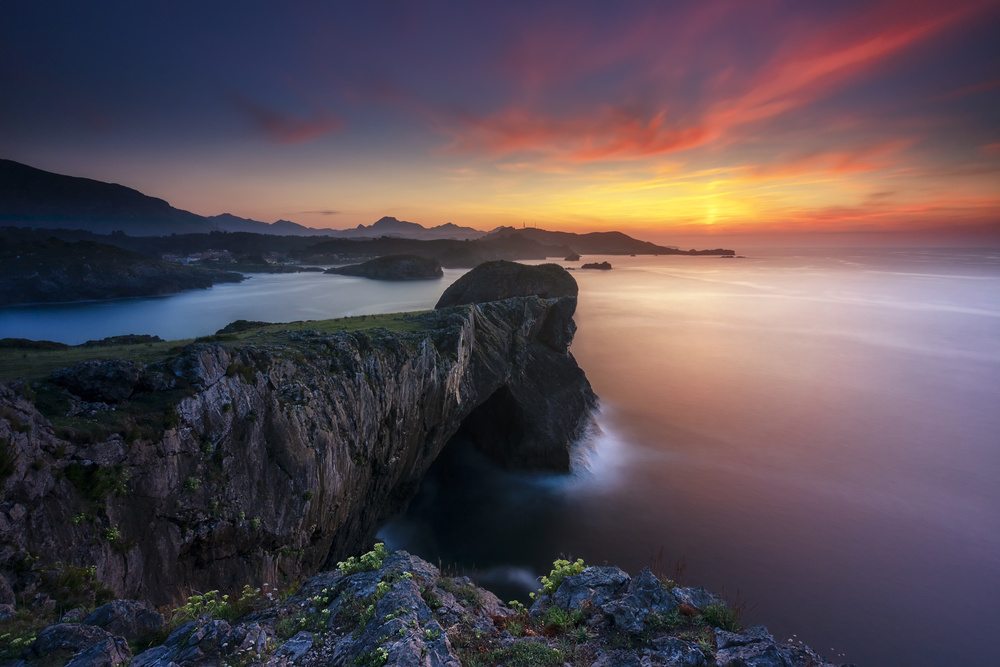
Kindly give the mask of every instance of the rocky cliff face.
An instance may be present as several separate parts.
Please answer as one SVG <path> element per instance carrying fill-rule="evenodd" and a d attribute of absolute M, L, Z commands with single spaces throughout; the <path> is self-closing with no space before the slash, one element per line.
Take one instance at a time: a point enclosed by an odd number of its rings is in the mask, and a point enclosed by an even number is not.
<path fill-rule="evenodd" d="M 442 310 L 415 317 L 422 330 L 407 333 L 306 331 L 287 334 L 283 343 L 197 343 L 145 373 L 163 383 L 192 388 L 175 406 L 162 433 L 152 437 L 118 434 L 88 443 L 61 438 L 22 388 L 0 385 L 0 597 L 7 582 L 23 600 L 39 582 L 30 558 L 39 556 L 49 568 L 97 565 L 96 578 L 119 597 L 143 598 L 157 605 L 174 602 L 193 590 L 232 589 L 253 581 L 276 585 L 312 574 L 369 544 L 377 527 L 399 510 L 416 489 L 427 468 L 460 426 L 479 434 L 482 449 L 504 465 L 568 469 L 570 445 L 586 428 L 595 395 L 569 351 L 574 300 L 523 297 Z"/>

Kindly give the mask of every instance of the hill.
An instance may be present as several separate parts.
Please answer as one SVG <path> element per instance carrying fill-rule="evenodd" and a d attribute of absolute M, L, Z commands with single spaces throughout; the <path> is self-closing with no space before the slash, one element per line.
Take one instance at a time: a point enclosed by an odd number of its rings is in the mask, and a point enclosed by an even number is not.
<path fill-rule="evenodd" d="M 485 239 L 512 239 L 517 238 L 530 240 L 546 245 L 567 247 L 577 254 L 593 254 L 616 255 L 632 254 L 655 255 L 686 255 L 690 254 L 725 255 L 736 254 L 733 250 L 721 249 L 684 251 L 672 246 L 663 246 L 636 239 L 618 231 L 596 232 L 581 234 L 567 232 L 551 231 L 535 228 L 500 227 L 486 235 Z"/>
<path fill-rule="evenodd" d="M 6 234 L 0 253 L 0 306 L 40 302 L 61 302 L 168 294 L 194 288 L 206 288 L 216 283 L 241 281 L 244 277 L 238 273 L 172 264 L 116 247 L 87 241 L 68 242 L 53 238 L 43 238 L 33 235 Z"/>
<path fill-rule="evenodd" d="M 211 227 L 203 217 L 171 206 L 165 201 L 124 186 L 90 179 L 57 174 L 38 169 L 9 160 L 0 159 L 0 223 L 49 228 L 59 227 L 84 229 L 106 233 L 122 230 L 134 235 L 182 233 L 211 231 Z"/>

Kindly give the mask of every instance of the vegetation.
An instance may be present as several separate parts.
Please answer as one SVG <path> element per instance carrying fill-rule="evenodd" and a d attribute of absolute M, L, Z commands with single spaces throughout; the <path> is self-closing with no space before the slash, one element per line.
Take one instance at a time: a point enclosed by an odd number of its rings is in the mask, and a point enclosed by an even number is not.
<path fill-rule="evenodd" d="M 558 589 L 565 577 L 582 573 L 586 566 L 583 559 L 578 559 L 574 562 L 562 559 L 558 559 L 553 562 L 553 568 L 548 576 L 541 577 L 542 588 L 540 593 L 532 593 L 532 599 L 539 595 L 552 594 Z"/>
<path fill-rule="evenodd" d="M 128 494 L 130 477 L 128 471 L 122 466 L 101 467 L 96 465 L 86 466 L 75 461 L 64 469 L 63 473 L 82 496 L 92 501 L 99 501 L 110 495 L 122 496 Z"/>
<path fill-rule="evenodd" d="M 385 548 L 384 543 L 376 543 L 372 550 L 360 556 L 361 558 L 349 557 L 347 561 L 338 562 L 338 567 L 343 575 L 349 575 L 361 572 L 372 571 L 382 567 L 382 563 L 388 552 Z"/>
<path fill-rule="evenodd" d="M 417 316 L 427 310 L 416 313 L 402 313 L 356 316 L 326 320 L 302 321 L 278 324 L 265 324 L 244 328 L 236 332 L 195 339 L 114 344 L 105 346 L 80 345 L 64 346 L 57 344 L 44 345 L 47 341 L 23 341 L 19 339 L 0 339 L 0 382 L 22 381 L 43 382 L 56 370 L 92 360 L 124 359 L 139 362 L 147 365 L 174 357 L 185 345 L 195 342 L 222 342 L 239 347 L 249 342 L 258 345 L 295 343 L 295 339 L 290 335 L 310 331 L 329 333 L 344 331 L 365 331 L 380 328 L 393 332 L 415 332 L 426 328 Z M 234 368 L 234 374 L 242 369 Z"/>
<path fill-rule="evenodd" d="M 0 483 L 15 472 L 16 468 L 17 456 L 8 438 L 2 438 L 0 441 Z"/>
<path fill-rule="evenodd" d="M 719 603 L 707 606 L 702 610 L 700 620 L 706 625 L 712 627 L 717 627 L 730 632 L 740 632 L 742 629 L 740 619 L 744 605 L 739 605 L 730 607 L 723 603 Z"/>

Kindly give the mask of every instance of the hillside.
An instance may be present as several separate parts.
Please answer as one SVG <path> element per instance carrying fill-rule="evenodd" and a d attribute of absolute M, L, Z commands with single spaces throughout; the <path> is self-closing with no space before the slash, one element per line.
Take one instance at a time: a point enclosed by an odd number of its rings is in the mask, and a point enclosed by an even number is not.
<path fill-rule="evenodd" d="M 237 273 L 185 266 L 166 262 L 116 247 L 87 241 L 68 242 L 54 238 L 6 238 L 0 249 L 0 306 L 40 302 L 59 302 L 168 294 L 195 288 L 206 288 L 221 282 L 240 282 L 244 277 Z"/>
<path fill-rule="evenodd" d="M 535 228 L 501 227 L 487 234 L 486 239 L 525 239 L 552 246 L 564 246 L 579 254 L 594 254 L 617 255 L 632 254 L 655 255 L 728 255 L 735 254 L 734 250 L 722 249 L 700 250 L 680 250 L 675 247 L 658 245 L 653 243 L 636 239 L 618 231 L 596 232 L 581 234 L 569 232 L 551 231 Z"/>
<path fill-rule="evenodd" d="M 0 159 L 0 222 L 47 228 L 58 227 L 80 228 L 105 233 L 126 229 L 132 235 L 162 234 L 209 231 L 211 227 L 202 216 L 172 207 L 165 201 L 124 186 L 90 179 L 56 174 L 12 161 Z"/>

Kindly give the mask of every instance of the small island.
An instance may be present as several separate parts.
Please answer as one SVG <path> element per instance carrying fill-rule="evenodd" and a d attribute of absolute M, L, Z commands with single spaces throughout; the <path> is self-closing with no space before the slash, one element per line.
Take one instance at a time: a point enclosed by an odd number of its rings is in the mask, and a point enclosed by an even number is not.
<path fill-rule="evenodd" d="M 605 261 L 604 262 L 586 263 L 581 266 L 582 269 L 603 270 L 611 270 L 612 266 L 609 262 Z"/>
<path fill-rule="evenodd" d="M 325 274 L 332 274 L 363 277 L 375 280 L 397 281 L 434 279 L 443 277 L 443 271 L 440 263 L 435 259 L 414 255 L 388 255 L 357 264 L 327 269 Z"/>

